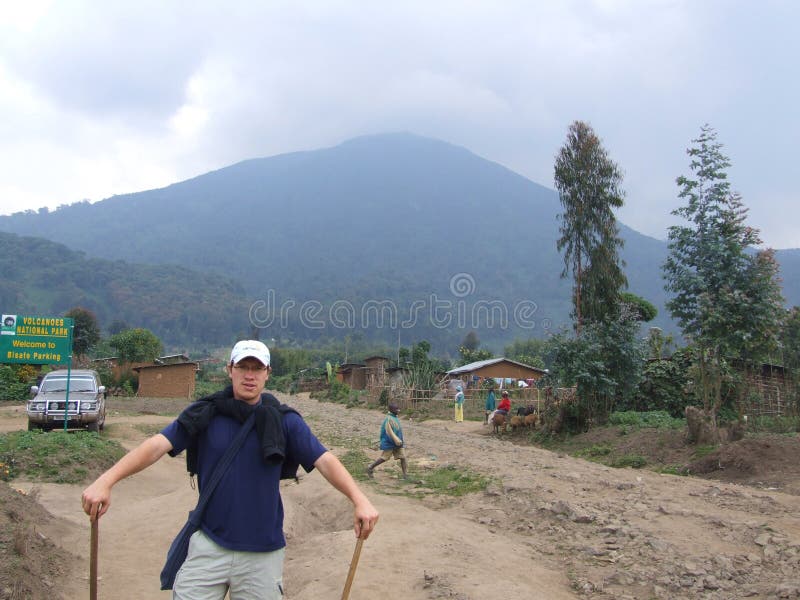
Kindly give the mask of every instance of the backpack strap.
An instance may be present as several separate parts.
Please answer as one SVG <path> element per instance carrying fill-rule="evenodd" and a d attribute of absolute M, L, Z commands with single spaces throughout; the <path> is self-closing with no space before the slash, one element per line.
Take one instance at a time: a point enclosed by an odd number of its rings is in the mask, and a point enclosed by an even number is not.
<path fill-rule="evenodd" d="M 190 514 L 189 520 L 199 527 L 202 516 L 206 506 L 213 492 L 229 467 L 235 455 L 237 454 L 249 432 L 252 428 L 255 420 L 255 415 L 251 414 L 239 430 L 224 454 L 215 467 L 208 481 L 204 486 L 199 498 L 197 506 Z"/>

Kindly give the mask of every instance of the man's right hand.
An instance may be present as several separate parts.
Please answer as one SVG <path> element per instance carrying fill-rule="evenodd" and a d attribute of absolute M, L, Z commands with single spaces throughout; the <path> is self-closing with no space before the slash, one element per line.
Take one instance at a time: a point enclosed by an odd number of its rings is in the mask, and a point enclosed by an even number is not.
<path fill-rule="evenodd" d="M 83 491 L 82 498 L 82 506 L 85 513 L 89 516 L 91 521 L 98 519 L 107 511 L 110 506 L 111 487 L 103 483 L 100 478 Z"/>

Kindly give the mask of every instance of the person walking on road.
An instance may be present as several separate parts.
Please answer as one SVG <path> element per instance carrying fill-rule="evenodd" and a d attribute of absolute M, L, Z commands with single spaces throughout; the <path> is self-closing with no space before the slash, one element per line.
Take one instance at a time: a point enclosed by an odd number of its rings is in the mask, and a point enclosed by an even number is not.
<path fill-rule="evenodd" d="M 399 407 L 394 403 L 388 405 L 388 412 L 382 424 L 380 432 L 380 448 L 382 451 L 382 456 L 367 467 L 367 474 L 370 478 L 374 478 L 374 469 L 381 464 L 393 457 L 400 462 L 403 480 L 407 478 L 407 462 L 404 451 L 404 444 L 402 428 L 398 419 Z"/>
<path fill-rule="evenodd" d="M 190 405 L 171 423 L 127 454 L 83 491 L 82 508 L 93 522 L 108 511 L 111 505 L 111 490 L 116 483 L 152 465 L 168 453 L 173 457 L 187 449 L 187 467 L 196 474 L 200 492 L 210 478 L 215 466 L 250 415 L 255 412 L 255 422 L 206 506 L 200 527 L 190 538 L 188 554 L 177 575 L 173 587 L 173 600 L 222 600 L 229 592 L 231 600 L 263 599 L 276 600 L 283 598 L 282 575 L 286 542 L 283 530 L 284 513 L 279 484 L 285 469 L 294 472 L 300 464 L 307 472 L 316 468 L 330 484 L 349 499 L 353 505 L 354 530 L 357 538 L 366 539 L 374 530 L 379 514 L 338 459 L 320 443 L 299 413 L 281 404 L 264 389 L 271 372 L 269 349 L 258 340 L 245 340 L 234 344 L 226 369 L 231 385 Z"/>

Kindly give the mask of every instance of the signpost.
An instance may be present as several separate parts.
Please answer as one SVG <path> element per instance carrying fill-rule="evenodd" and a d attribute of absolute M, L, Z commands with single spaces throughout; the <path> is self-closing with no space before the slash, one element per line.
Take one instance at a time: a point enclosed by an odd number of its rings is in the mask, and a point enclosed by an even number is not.
<path fill-rule="evenodd" d="M 0 326 L 0 364 L 62 364 L 66 362 L 68 371 L 64 413 L 64 430 L 66 431 L 68 422 L 69 390 L 71 375 L 72 349 L 74 319 L 66 317 L 52 317 L 3 314 Z"/>

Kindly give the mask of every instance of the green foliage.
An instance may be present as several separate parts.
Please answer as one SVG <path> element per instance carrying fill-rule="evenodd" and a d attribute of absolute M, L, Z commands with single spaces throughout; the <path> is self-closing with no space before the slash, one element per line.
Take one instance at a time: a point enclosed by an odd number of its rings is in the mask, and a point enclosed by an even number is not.
<path fill-rule="evenodd" d="M 294 376 L 290 374 L 276 376 L 272 374 L 269 379 L 266 387 L 271 390 L 281 391 L 279 392 L 289 393 L 294 381 Z"/>
<path fill-rule="evenodd" d="M 612 452 L 612 448 L 608 446 L 602 445 L 593 445 L 576 452 L 576 456 L 589 458 L 593 458 L 607 456 Z"/>
<path fill-rule="evenodd" d="M 467 469 L 451 465 L 448 465 L 429 470 L 419 474 L 420 479 L 419 484 L 440 494 L 458 497 L 471 493 L 482 491 L 489 485 L 490 479 Z"/>
<path fill-rule="evenodd" d="M 356 481 L 366 481 L 368 478 L 366 474 L 366 467 L 370 461 L 365 451 L 361 448 L 349 448 L 343 455 L 339 457 L 342 463 Z"/>
<path fill-rule="evenodd" d="M 748 417 L 747 427 L 749 431 L 787 434 L 795 434 L 800 432 L 800 415 L 784 416 L 762 415 L 764 416 Z"/>
<path fill-rule="evenodd" d="M 61 483 L 82 483 L 92 476 L 107 469 L 125 454 L 119 443 L 105 439 L 95 433 L 54 431 L 47 433 L 40 431 L 17 431 L 0 435 L 0 460 L 10 472 L 8 478 L 22 477 L 28 480 Z"/>
<path fill-rule="evenodd" d="M 271 357 L 272 377 L 289 375 L 293 376 L 298 374 L 302 370 L 312 367 L 316 362 L 312 356 L 310 351 L 305 349 L 281 347 L 271 349 Z"/>
<path fill-rule="evenodd" d="M 617 458 L 611 462 L 611 466 L 617 468 L 633 468 L 637 469 L 647 466 L 648 462 L 646 457 L 638 455 L 624 455 Z"/>
<path fill-rule="evenodd" d="M 0 365 L 0 400 L 27 400 L 30 396 L 30 386 L 34 384 L 35 378 L 26 367 L 25 365 Z"/>
<path fill-rule="evenodd" d="M 212 394 L 218 391 L 223 387 L 220 383 L 198 379 L 195 385 L 195 389 L 193 398 L 196 400 Z"/>
<path fill-rule="evenodd" d="M 126 330 L 109 338 L 109 345 L 115 350 L 117 355 L 121 362 L 147 362 L 155 360 L 163 351 L 163 347 L 161 342 L 157 336 L 148 330 L 141 328 L 132 329 Z"/>
<path fill-rule="evenodd" d="M 713 445 L 701 445 L 695 447 L 692 455 L 695 460 L 702 458 L 716 451 L 719 446 Z"/>
<path fill-rule="evenodd" d="M 786 313 L 783 327 L 780 334 L 780 347 L 781 363 L 790 370 L 800 370 L 800 307 L 794 306 Z"/>
<path fill-rule="evenodd" d="M 624 406 L 630 403 L 636 392 L 642 368 L 643 347 L 636 335 L 638 328 L 636 322 L 622 314 L 616 320 L 589 323 L 579 338 L 568 338 L 562 334 L 557 335 L 556 355 L 552 368 L 552 376 L 563 386 L 577 386 L 577 401 L 560 409 L 563 415 L 559 418 L 554 415 L 546 416 L 545 422 L 561 424 L 568 431 L 574 432 L 585 430 L 591 422 L 603 423 L 618 402 Z"/>
<path fill-rule="evenodd" d="M 685 420 L 671 416 L 668 412 L 659 410 L 643 412 L 630 411 L 614 412 L 609 416 L 609 424 L 614 425 L 619 425 L 632 428 L 680 429 L 686 426 Z"/>
<path fill-rule="evenodd" d="M 757 230 L 745 224 L 747 212 L 739 195 L 731 192 L 726 170 L 730 165 L 712 128 L 704 126 L 688 151 L 692 175 L 678 177 L 679 197 L 686 202 L 672 213 L 686 222 L 669 228 L 669 254 L 663 268 L 667 291 L 673 295 L 666 306 L 685 334 L 697 346 L 694 381 L 704 407 L 714 423 L 723 400 L 724 362 L 734 359 L 758 363 L 776 349 L 783 315 L 783 304 L 774 252 L 767 250 L 753 254 L 748 250 L 761 244 Z"/>
<path fill-rule="evenodd" d="M 92 258 L 65 246 L 39 238 L 26 237 L 0 232 L 0 272 L 4 273 L 0 286 L 0 304 L 14 306 L 18 314 L 61 314 L 78 304 L 94 314 L 98 322 L 114 322 L 108 334 L 120 333 L 130 323 L 153 330 L 173 344 L 228 342 L 232 335 L 246 329 L 250 302 L 245 297 L 241 286 L 225 276 L 205 268 L 195 271 L 172 265 L 147 265 Z M 99 231 L 110 229 L 104 224 L 96 224 L 84 214 L 78 218 L 78 228 L 66 224 L 67 244 L 74 248 L 78 241 L 77 229 L 90 228 L 86 238 L 95 239 Z M 117 217 L 124 232 L 114 236 L 111 246 L 118 248 L 121 240 L 131 241 L 129 218 Z M 59 216 L 66 214 L 55 210 L 48 218 Z M 37 225 L 35 236 L 46 236 Z M 90 254 L 97 256 L 105 254 L 103 248 Z M 132 256 L 131 260 L 142 261 L 142 256 Z"/>
<path fill-rule="evenodd" d="M 619 252 L 623 244 L 613 211 L 623 205 L 622 175 L 617 165 L 610 159 L 599 138 L 588 124 L 577 120 L 570 126 L 566 142 L 556 157 L 554 178 L 564 212 L 559 217 L 561 222 L 557 250 L 563 251 L 564 263 L 563 278 L 572 272 L 574 285 L 573 303 L 577 329 L 580 333 L 583 320 L 600 321 L 615 317 L 619 301 L 619 290 L 628 284 L 621 267 Z"/>
<path fill-rule="evenodd" d="M 656 327 L 651 327 L 648 332 L 647 340 L 648 358 L 653 359 L 660 359 L 668 356 L 671 352 L 674 339 L 672 335 L 664 335 L 663 329 Z"/>
<path fill-rule="evenodd" d="M 642 322 L 648 322 L 653 320 L 657 316 L 658 311 L 654 305 L 645 299 L 629 292 L 622 292 L 620 295 L 621 302 L 627 305 L 632 312 L 636 320 Z"/>
<path fill-rule="evenodd" d="M 531 338 L 524 340 L 516 340 L 504 348 L 504 356 L 510 359 L 532 366 L 543 369 L 550 368 L 554 360 L 556 352 L 556 344 L 553 337 L 545 339 Z"/>
<path fill-rule="evenodd" d="M 335 380 L 329 385 L 328 389 L 317 392 L 312 392 L 310 397 L 331 402 L 345 404 L 348 408 L 360 405 L 361 404 L 359 392 L 350 388 L 349 386 L 341 382 Z"/>
<path fill-rule="evenodd" d="M 431 347 L 429 342 L 423 340 L 411 346 L 413 347 L 403 355 L 410 356 L 411 361 L 405 365 L 407 369 L 403 376 L 404 387 L 420 391 L 422 396 L 431 396 L 433 390 L 437 388 L 439 377 L 439 373 L 445 369 L 441 362 L 428 356 Z"/>
<path fill-rule="evenodd" d="M 100 328 L 95 314 L 88 309 L 80 307 L 75 307 L 66 312 L 64 316 L 74 319 L 73 340 L 73 350 L 76 355 L 83 356 L 100 341 Z"/>
<path fill-rule="evenodd" d="M 667 465 L 655 468 L 655 472 L 664 474 L 680 476 L 689 476 L 689 471 L 685 466 L 672 464 L 674 465 Z"/>
<path fill-rule="evenodd" d="M 463 346 L 459 347 L 460 360 L 459 361 L 459 366 L 461 366 L 475 362 L 490 359 L 494 357 L 493 353 L 487 349 L 477 349 L 471 350 Z"/>
<path fill-rule="evenodd" d="M 683 417 L 686 405 L 698 403 L 688 385 L 688 379 L 693 358 L 691 348 L 677 351 L 669 358 L 648 361 L 644 364 L 641 380 L 635 397 L 632 403 L 619 407 L 639 411 L 664 411 L 676 418 Z"/>

